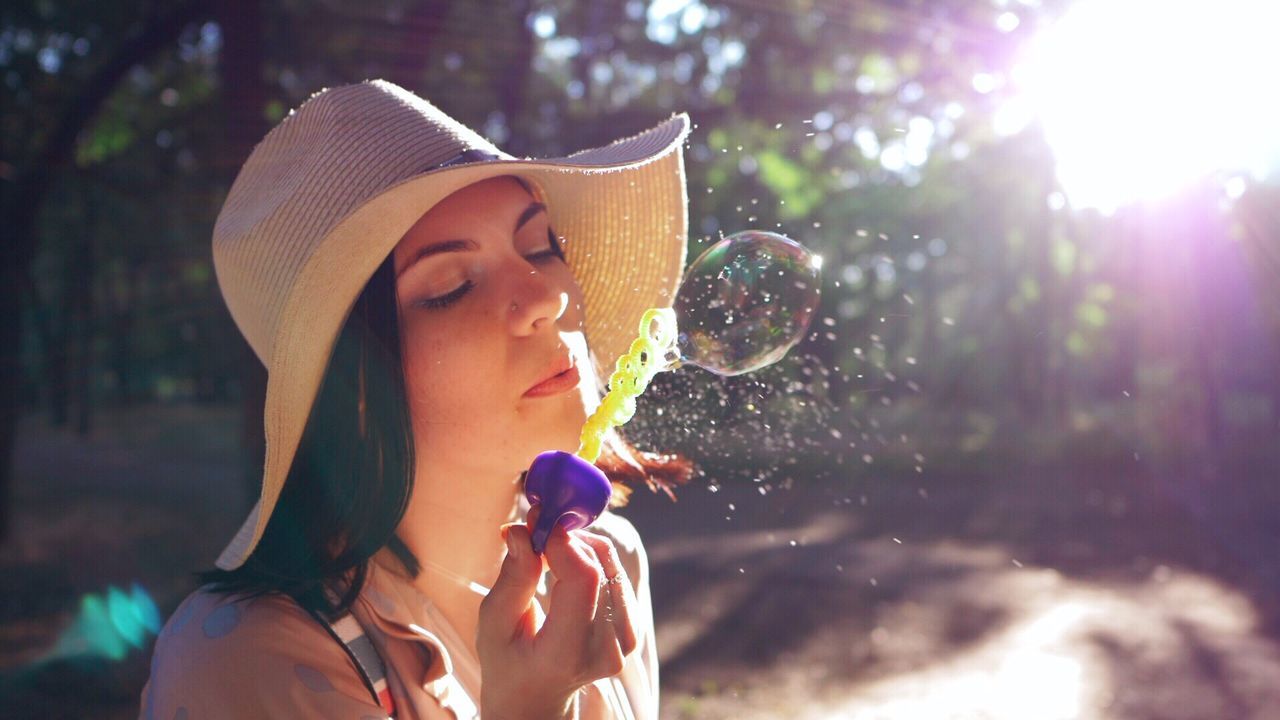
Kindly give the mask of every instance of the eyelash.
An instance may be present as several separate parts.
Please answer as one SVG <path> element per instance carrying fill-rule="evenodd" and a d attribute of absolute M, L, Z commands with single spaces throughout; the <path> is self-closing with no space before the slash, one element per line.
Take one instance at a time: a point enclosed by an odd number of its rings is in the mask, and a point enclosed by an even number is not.
<path fill-rule="evenodd" d="M 418 306 L 430 309 L 438 309 L 450 306 L 456 302 L 475 285 L 470 279 L 458 288 L 440 297 L 423 299 L 417 302 Z M 527 256 L 531 259 L 539 260 L 554 257 L 564 260 L 563 251 L 553 231 L 548 228 L 548 237 L 551 249 Z"/>
<path fill-rule="evenodd" d="M 418 301 L 417 305 L 429 309 L 436 309 L 446 307 L 454 303 L 473 287 L 473 281 L 467 280 L 464 284 L 457 289 L 437 298 L 429 298 Z"/>

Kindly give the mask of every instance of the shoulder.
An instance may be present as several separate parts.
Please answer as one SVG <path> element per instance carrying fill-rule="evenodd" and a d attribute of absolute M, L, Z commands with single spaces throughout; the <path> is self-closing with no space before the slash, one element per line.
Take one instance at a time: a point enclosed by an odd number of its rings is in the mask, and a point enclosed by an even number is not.
<path fill-rule="evenodd" d="M 240 657 L 243 653 L 273 650 L 285 639 L 310 644 L 329 636 L 315 619 L 288 597 L 277 595 L 266 595 L 250 599 L 239 596 L 211 592 L 203 588 L 190 594 L 172 614 L 157 638 L 156 649 L 157 654 L 172 655 L 171 659 L 205 663 L 227 657 Z"/>
<path fill-rule="evenodd" d="M 606 510 L 588 529 L 592 532 L 608 537 L 613 543 L 626 570 L 631 578 L 638 583 L 647 579 L 648 569 L 647 555 L 640 534 L 629 519 L 610 510 Z"/>
<path fill-rule="evenodd" d="M 249 599 L 201 590 L 194 591 L 178 606 L 158 636 L 153 652 L 150 678 L 143 695 L 144 716 L 172 717 L 181 710 L 208 717 L 264 717 L 311 708 L 311 702 L 346 711 L 371 707 L 372 701 L 347 653 L 319 622 L 287 596 L 269 595 Z M 327 711 L 318 717 L 331 717 Z"/>
<path fill-rule="evenodd" d="M 608 536 L 617 544 L 621 544 L 618 551 L 623 552 L 623 545 L 629 551 L 643 552 L 643 545 L 638 531 L 630 520 L 612 510 L 605 510 L 589 528 L 594 532 Z"/>

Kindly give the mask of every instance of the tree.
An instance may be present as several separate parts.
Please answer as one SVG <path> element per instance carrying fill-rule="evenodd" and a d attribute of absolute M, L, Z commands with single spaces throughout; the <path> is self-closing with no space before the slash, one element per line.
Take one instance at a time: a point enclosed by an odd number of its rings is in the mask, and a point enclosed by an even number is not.
<path fill-rule="evenodd" d="M 19 109 L 22 120 L 17 128 L 5 127 L 3 156 L 15 159 L 4 180 L 6 184 L 0 221 L 6 229 L 0 257 L 0 315 L 8 319 L 0 325 L 0 539 L 7 538 L 10 524 L 13 445 L 19 411 L 23 325 L 28 303 L 37 293 L 29 271 L 40 240 L 36 223 L 50 189 L 70 163 L 80 134 L 92 123 L 101 107 L 131 68 L 146 61 L 172 43 L 187 25 L 209 15 L 211 0 L 190 0 L 180 4 L 152 3 L 141 22 L 117 46 L 100 55 L 100 59 L 75 82 L 59 82 L 59 91 L 37 94 L 33 88 L 21 88 L 4 99 L 6 107 Z M 94 12 L 92 5 L 62 10 L 62 15 L 51 17 L 46 5 L 34 4 L 14 10 L 8 26 L 27 21 L 53 29 L 94 18 L 101 27 L 111 27 L 111 8 Z"/>

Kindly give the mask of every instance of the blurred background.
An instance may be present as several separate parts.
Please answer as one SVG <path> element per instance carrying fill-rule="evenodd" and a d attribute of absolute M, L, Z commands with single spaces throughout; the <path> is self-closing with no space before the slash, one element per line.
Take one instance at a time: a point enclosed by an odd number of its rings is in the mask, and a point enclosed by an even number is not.
<path fill-rule="evenodd" d="M 672 500 L 640 489 L 624 511 L 647 539 L 658 633 L 664 718 L 1275 718 L 1280 711 L 1280 103 L 1274 82 L 1276 5 L 1242 0 L 1166 3 L 1138 0 L 511 0 L 491 4 L 453 0 L 178 0 L 145 2 L 13 0 L 0 9 L 0 181 L 4 190 L 0 303 L 0 715 L 135 718 L 154 631 L 225 544 L 257 494 L 264 375 L 221 302 L 209 255 L 212 224 L 239 166 L 272 124 L 320 88 L 382 76 L 415 91 L 517 155 L 556 155 L 604 143 L 686 110 L 696 125 L 687 147 L 692 257 L 723 234 L 754 228 L 784 233 L 824 256 L 822 303 L 808 336 L 777 366 L 729 379 L 689 367 L 658 377 L 627 432 L 639 448 L 683 452 L 701 473 Z"/>

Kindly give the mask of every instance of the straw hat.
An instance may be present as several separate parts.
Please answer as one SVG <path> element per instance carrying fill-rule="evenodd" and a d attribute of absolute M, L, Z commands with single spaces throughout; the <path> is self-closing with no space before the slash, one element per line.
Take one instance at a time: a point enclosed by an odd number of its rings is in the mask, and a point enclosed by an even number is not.
<path fill-rule="evenodd" d="M 687 202 L 681 146 L 688 132 L 688 117 L 680 113 L 641 134 L 560 158 L 520 159 L 507 154 L 415 94 L 381 79 L 319 90 L 279 123 L 254 149 L 232 185 L 215 224 L 212 243 L 215 273 L 232 317 L 268 371 L 264 418 L 267 450 L 260 499 L 216 564 L 226 571 L 240 566 L 258 543 L 281 492 L 338 333 L 368 279 L 420 217 L 449 194 L 478 181 L 506 174 L 528 178 L 545 193 L 550 222 L 566 240 L 564 254 L 585 295 L 585 334 L 600 373 L 611 369 L 615 359 L 627 350 L 645 309 L 670 306 L 684 267 L 687 230 Z M 457 164 L 477 154 L 495 159 Z"/>

